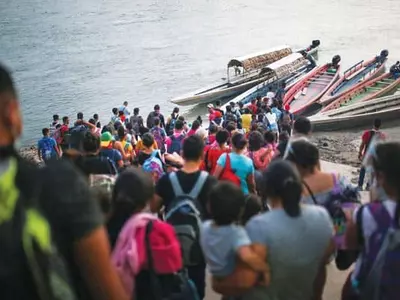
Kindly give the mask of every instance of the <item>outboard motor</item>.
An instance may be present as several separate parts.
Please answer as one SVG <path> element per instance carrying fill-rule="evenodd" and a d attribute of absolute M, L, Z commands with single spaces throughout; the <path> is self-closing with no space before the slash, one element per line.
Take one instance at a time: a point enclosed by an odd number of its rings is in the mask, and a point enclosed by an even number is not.
<path fill-rule="evenodd" d="M 337 67 L 339 64 L 341 60 L 341 57 L 339 55 L 335 55 L 332 59 L 332 66 Z"/>
<path fill-rule="evenodd" d="M 320 44 L 320 40 L 313 40 L 311 46 L 311 48 L 315 48 L 319 46 Z"/>
<path fill-rule="evenodd" d="M 382 58 L 387 58 L 389 54 L 388 50 L 385 49 L 381 51 L 380 56 Z"/>

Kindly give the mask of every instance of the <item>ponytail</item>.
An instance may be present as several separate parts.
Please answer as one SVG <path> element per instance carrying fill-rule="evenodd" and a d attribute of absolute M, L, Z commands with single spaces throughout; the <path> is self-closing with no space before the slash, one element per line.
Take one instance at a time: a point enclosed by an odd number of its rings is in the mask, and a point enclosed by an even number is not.
<path fill-rule="evenodd" d="M 300 214 L 300 199 L 302 191 L 302 189 L 301 185 L 297 182 L 290 178 L 284 182 L 283 187 L 282 200 L 282 204 L 283 208 L 287 215 L 288 215 L 293 218 L 298 217 Z"/>

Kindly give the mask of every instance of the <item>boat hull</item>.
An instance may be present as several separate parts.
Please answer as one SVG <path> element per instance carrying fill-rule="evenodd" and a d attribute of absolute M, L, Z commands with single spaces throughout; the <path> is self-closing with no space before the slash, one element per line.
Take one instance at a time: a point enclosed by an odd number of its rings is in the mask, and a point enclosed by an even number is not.
<path fill-rule="evenodd" d="M 284 105 L 289 104 L 291 108 L 291 112 L 298 115 L 304 114 L 308 112 L 312 107 L 336 81 L 339 77 L 340 65 L 335 69 L 331 69 L 331 64 L 326 64 L 322 66 L 317 68 L 316 68 L 290 89 L 289 89 L 284 98 Z"/>
<path fill-rule="evenodd" d="M 386 121 L 398 119 L 400 112 L 400 95 L 392 95 L 370 101 L 353 104 L 345 107 L 328 112 L 324 114 L 320 114 L 310 117 L 310 120 L 313 125 L 313 132 L 322 131 L 333 131 L 349 129 L 364 126 L 370 125 L 374 119 L 379 118 Z"/>
<path fill-rule="evenodd" d="M 323 108 L 319 113 L 325 113 L 332 110 L 337 109 L 343 106 L 349 105 L 355 103 L 363 102 L 395 93 L 400 84 L 400 78 L 394 79 L 391 73 L 386 73 L 372 80 L 365 82 L 360 85 L 355 86 L 343 95 L 335 100 L 330 104 Z"/>
<path fill-rule="evenodd" d="M 343 74 L 346 74 L 333 84 L 328 90 L 321 98 L 319 102 L 322 106 L 326 106 L 343 95 L 354 86 L 363 84 L 363 83 L 373 79 L 383 74 L 385 70 L 385 63 L 387 59 L 383 61 L 378 61 L 375 57 L 370 60 L 357 65 Z"/>

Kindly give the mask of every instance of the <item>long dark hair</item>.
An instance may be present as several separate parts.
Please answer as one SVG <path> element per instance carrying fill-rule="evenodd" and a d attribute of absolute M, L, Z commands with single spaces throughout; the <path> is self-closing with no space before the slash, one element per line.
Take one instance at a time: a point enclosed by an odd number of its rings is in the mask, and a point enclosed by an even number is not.
<path fill-rule="evenodd" d="M 384 179 L 386 184 L 391 188 L 396 191 L 397 195 L 397 202 L 395 214 L 395 218 L 400 225 L 400 173 L 400 142 L 389 142 L 387 143 L 378 144 L 375 149 L 375 153 L 372 155 L 373 167 L 375 172 L 384 175 Z M 378 199 L 381 200 L 386 200 L 384 199 Z"/>
<path fill-rule="evenodd" d="M 300 214 L 300 203 L 302 191 L 302 185 L 300 177 L 297 171 L 289 162 L 280 160 L 272 162 L 264 172 L 262 181 L 264 188 L 263 193 L 266 198 L 280 198 L 285 212 L 291 217 L 298 217 Z"/>

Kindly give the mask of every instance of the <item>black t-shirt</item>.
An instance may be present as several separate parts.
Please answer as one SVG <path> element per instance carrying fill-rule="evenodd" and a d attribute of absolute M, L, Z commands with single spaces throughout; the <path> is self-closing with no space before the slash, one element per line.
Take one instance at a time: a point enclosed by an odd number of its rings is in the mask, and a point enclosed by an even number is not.
<path fill-rule="evenodd" d="M 78 159 L 76 162 L 77 167 L 87 176 L 91 174 L 106 174 L 115 175 L 116 171 L 115 167 L 111 161 L 106 157 L 91 155 L 87 156 L 85 156 Z"/>
<path fill-rule="evenodd" d="M 163 205 L 167 207 L 175 199 L 175 195 L 168 174 L 166 174 L 160 178 L 156 186 L 156 193 L 161 197 L 163 201 Z M 209 175 L 199 195 L 198 200 L 202 205 L 201 209 L 203 214 L 203 218 L 206 219 L 210 217 L 207 211 L 207 205 L 209 193 L 212 187 L 217 183 L 217 179 L 213 176 Z M 198 179 L 201 171 L 199 171 L 192 173 L 186 173 L 182 171 L 177 171 L 177 177 L 181 186 L 183 192 L 190 193 Z"/>
<path fill-rule="evenodd" d="M 40 175 L 42 183 L 42 192 L 39 199 L 41 205 L 44 213 L 48 219 L 54 234 L 54 238 L 59 250 L 64 257 L 69 267 L 73 283 L 77 291 L 79 299 L 91 299 L 88 290 L 76 264 L 74 260 L 73 249 L 74 244 L 98 228 L 103 225 L 103 219 L 98 202 L 92 197 L 86 180 L 70 162 L 65 160 L 61 160 L 51 162 L 44 168 L 40 171 Z"/>

